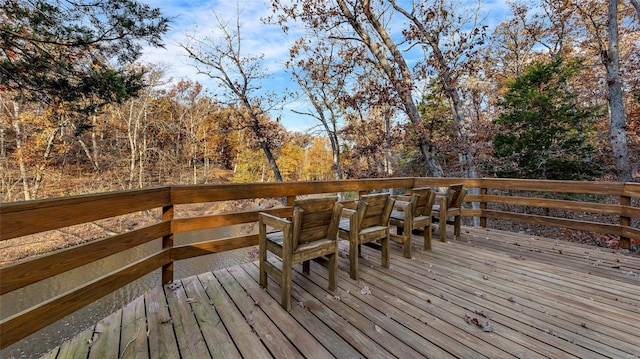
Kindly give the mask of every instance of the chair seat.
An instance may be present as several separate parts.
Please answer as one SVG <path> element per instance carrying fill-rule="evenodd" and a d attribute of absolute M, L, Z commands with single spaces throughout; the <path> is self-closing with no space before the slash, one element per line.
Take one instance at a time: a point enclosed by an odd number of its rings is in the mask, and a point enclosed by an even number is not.
<path fill-rule="evenodd" d="M 393 210 L 391 213 L 390 217 L 391 219 L 400 220 L 404 220 L 405 218 L 405 214 L 403 211 Z"/>
<path fill-rule="evenodd" d="M 339 230 L 347 232 L 351 231 L 350 230 L 350 224 L 349 219 L 341 219 L 339 223 Z"/>
<path fill-rule="evenodd" d="M 336 247 L 338 246 L 338 242 L 326 238 L 324 239 L 320 239 L 310 242 L 301 244 L 293 251 L 294 261 L 298 257 L 310 252 L 319 252 L 315 254 L 321 255 L 326 252 L 329 253 L 334 252 Z M 267 246 L 269 251 L 279 256 L 282 254 L 282 248 L 284 240 L 284 237 L 281 232 L 267 234 Z"/>

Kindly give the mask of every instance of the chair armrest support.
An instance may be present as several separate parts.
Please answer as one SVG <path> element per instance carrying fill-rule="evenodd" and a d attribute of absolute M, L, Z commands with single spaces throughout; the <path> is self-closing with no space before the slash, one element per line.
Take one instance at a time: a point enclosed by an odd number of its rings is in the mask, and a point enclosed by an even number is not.
<path fill-rule="evenodd" d="M 282 231 L 288 226 L 286 225 L 291 225 L 291 221 L 267 213 L 261 212 L 259 214 L 259 219 L 260 225 L 266 225 L 274 228 L 278 230 Z"/>

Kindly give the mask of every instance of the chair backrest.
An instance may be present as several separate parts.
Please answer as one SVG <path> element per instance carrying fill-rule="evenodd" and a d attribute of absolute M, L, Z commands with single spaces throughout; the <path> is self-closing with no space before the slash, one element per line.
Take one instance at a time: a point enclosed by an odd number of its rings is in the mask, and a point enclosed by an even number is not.
<path fill-rule="evenodd" d="M 462 184 L 450 185 L 447 193 L 447 197 L 448 201 L 447 208 L 458 208 L 460 207 L 465 196 L 467 192 L 467 188 L 464 188 Z"/>
<path fill-rule="evenodd" d="M 336 197 L 324 197 L 320 198 L 312 198 L 296 200 L 293 206 L 292 223 L 293 249 L 295 250 L 298 245 L 321 239 L 330 238 L 336 238 L 342 205 L 338 203 Z"/>
<path fill-rule="evenodd" d="M 411 197 L 412 213 L 413 217 L 424 216 L 431 216 L 432 208 L 435 202 L 436 197 L 436 193 L 430 189 L 426 189 L 428 190 L 417 192 L 412 193 Z"/>
<path fill-rule="evenodd" d="M 392 212 L 395 200 L 390 197 L 389 193 L 382 193 L 378 194 L 362 195 L 359 200 L 357 209 L 358 213 L 358 221 L 360 229 L 376 226 L 387 226 L 391 212 Z"/>

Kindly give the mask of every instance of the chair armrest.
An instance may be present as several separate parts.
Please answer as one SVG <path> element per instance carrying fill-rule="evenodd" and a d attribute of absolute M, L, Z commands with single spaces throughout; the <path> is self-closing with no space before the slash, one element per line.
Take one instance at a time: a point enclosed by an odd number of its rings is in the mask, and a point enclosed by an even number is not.
<path fill-rule="evenodd" d="M 259 221 L 261 225 L 266 225 L 274 228 L 281 231 L 285 229 L 287 225 L 291 225 L 291 221 L 263 212 L 259 212 Z"/>
<path fill-rule="evenodd" d="M 394 204 L 394 209 L 399 209 L 397 210 L 405 211 L 406 209 L 410 204 L 410 202 L 408 201 L 396 200 Z"/>
<path fill-rule="evenodd" d="M 409 202 L 411 200 L 411 196 L 409 195 L 397 195 L 395 196 L 391 196 L 392 199 L 393 197 L 397 201 Z"/>
<path fill-rule="evenodd" d="M 346 208 L 343 208 L 341 213 L 341 217 L 347 218 L 351 218 L 357 214 L 357 211 L 355 210 L 350 209 Z"/>

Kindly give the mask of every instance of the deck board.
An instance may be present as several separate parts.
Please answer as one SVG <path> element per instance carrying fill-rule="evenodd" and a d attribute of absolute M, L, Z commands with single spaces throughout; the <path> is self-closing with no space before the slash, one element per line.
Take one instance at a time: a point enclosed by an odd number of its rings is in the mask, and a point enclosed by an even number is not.
<path fill-rule="evenodd" d="M 309 357 L 366 358 L 635 358 L 640 357 L 640 276 L 640 257 L 589 246 L 514 233 L 463 227 L 462 237 L 444 242 L 434 241 L 432 252 L 421 251 L 421 237 L 414 236 L 412 259 L 403 258 L 401 245 L 392 244 L 390 269 L 381 268 L 377 251 L 364 247 L 360 264 L 360 280 L 354 281 L 348 275 L 349 260 L 339 259 L 338 290 L 329 292 L 326 269 L 314 263 L 308 276 L 295 266 L 292 285 L 293 307 L 289 313 L 280 308 L 280 286 L 270 279 L 267 291 L 258 285 L 258 263 L 250 263 L 189 277 L 152 290 L 62 345 L 46 354 L 45 358 L 63 358 L 79 354 L 86 357 L 279 358 Z"/>

